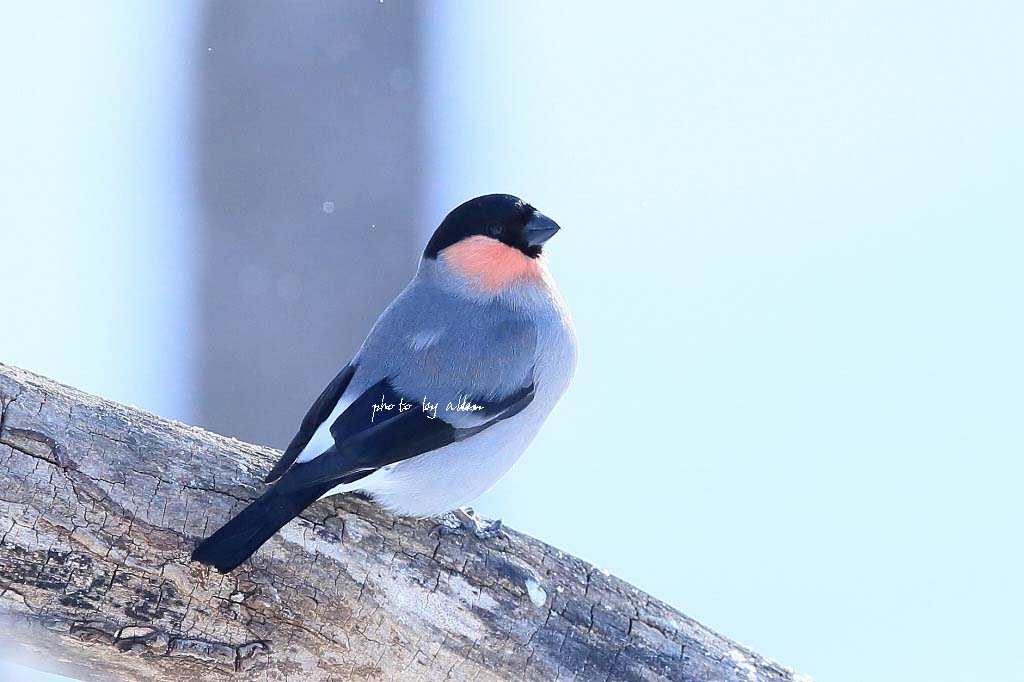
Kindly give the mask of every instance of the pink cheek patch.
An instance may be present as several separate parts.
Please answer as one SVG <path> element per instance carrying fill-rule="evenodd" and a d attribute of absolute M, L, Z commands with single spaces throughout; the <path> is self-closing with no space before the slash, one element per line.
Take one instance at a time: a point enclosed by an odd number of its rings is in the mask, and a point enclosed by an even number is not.
<path fill-rule="evenodd" d="M 540 268 L 536 260 L 528 257 L 519 250 L 484 236 L 474 236 L 446 248 L 443 253 L 445 262 L 451 270 L 471 280 L 484 290 L 491 292 L 503 291 L 517 279 L 539 280 L 541 276 Z"/>

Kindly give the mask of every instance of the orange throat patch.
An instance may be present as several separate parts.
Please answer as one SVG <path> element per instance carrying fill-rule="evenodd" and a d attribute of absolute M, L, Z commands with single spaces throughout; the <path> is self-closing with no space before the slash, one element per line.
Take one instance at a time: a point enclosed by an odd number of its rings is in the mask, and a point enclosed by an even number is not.
<path fill-rule="evenodd" d="M 505 290 L 514 283 L 521 280 L 534 281 L 538 282 L 542 280 L 541 266 L 537 260 L 527 256 L 520 251 L 501 242 L 484 236 L 476 235 L 444 249 L 443 254 L 445 264 L 455 273 L 467 279 L 482 290 L 492 293 L 498 293 Z"/>

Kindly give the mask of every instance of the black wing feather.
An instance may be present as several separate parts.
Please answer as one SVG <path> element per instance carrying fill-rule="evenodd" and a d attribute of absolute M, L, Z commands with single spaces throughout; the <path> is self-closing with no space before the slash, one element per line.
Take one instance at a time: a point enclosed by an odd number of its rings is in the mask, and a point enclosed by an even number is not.
<path fill-rule="evenodd" d="M 278 479 L 293 463 L 301 451 L 308 443 L 318 428 L 327 418 L 335 408 L 339 399 L 347 388 L 355 372 L 356 367 L 354 363 L 350 363 L 332 380 L 316 400 L 303 419 L 299 429 L 285 450 L 282 456 L 263 481 L 267 484 Z"/>
<path fill-rule="evenodd" d="M 476 399 L 468 401 L 484 407 L 477 413 L 488 419 L 475 426 L 459 428 L 444 420 L 440 415 L 433 417 L 422 409 L 421 403 L 414 402 L 396 392 L 388 380 L 382 380 L 366 391 L 352 403 L 331 427 L 336 443 L 335 447 L 298 468 L 293 485 L 318 487 L 332 481 L 336 484 L 351 482 L 354 474 L 366 474 L 379 468 L 405 460 L 465 439 L 502 420 L 517 414 L 533 400 L 535 386 L 531 383 L 503 399 L 487 402 Z M 392 410 L 373 413 L 373 405 L 382 402 L 395 406 Z M 400 399 L 413 406 L 401 413 L 398 407 Z"/>

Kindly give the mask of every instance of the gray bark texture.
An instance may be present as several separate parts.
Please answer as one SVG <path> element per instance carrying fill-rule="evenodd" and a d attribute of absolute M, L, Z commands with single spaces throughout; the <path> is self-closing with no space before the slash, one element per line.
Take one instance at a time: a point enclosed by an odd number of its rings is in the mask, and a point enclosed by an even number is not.
<path fill-rule="evenodd" d="M 346 495 L 315 504 L 231 575 L 220 575 L 188 560 L 194 544 L 257 496 L 261 479 L 279 453 L 91 396 L 20 369 L 0 364 L 0 650 L 83 680 L 417 680 L 793 681 L 793 673 L 717 634 L 622 581 L 519 532 L 491 540 L 432 532 L 436 524 L 393 516 L 365 500 Z"/>

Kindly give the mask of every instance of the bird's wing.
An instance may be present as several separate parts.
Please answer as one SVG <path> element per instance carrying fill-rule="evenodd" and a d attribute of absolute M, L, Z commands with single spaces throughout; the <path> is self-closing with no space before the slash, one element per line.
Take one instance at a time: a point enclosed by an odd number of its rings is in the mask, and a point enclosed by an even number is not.
<path fill-rule="evenodd" d="M 447 403 L 439 405 L 436 413 L 425 409 L 421 401 L 397 391 L 388 379 L 382 380 L 365 391 L 343 412 L 330 428 L 335 438 L 335 446 L 319 456 L 298 466 L 283 481 L 290 488 L 305 488 L 352 482 L 380 468 L 466 439 L 505 419 L 515 416 L 531 403 L 536 392 L 532 379 L 512 393 L 500 398 L 484 399 L 464 394 L 452 401 L 451 408 L 458 411 L 458 426 Z M 374 410 L 375 405 L 392 407 Z M 401 411 L 400 405 L 409 407 Z"/>
<path fill-rule="evenodd" d="M 299 429 L 285 450 L 282 456 L 269 473 L 265 479 L 267 483 L 272 482 L 280 477 L 292 464 L 300 453 L 310 440 L 317 429 L 328 417 L 347 388 L 355 371 L 355 364 L 349 364 L 330 382 L 313 404 L 303 419 Z"/>

